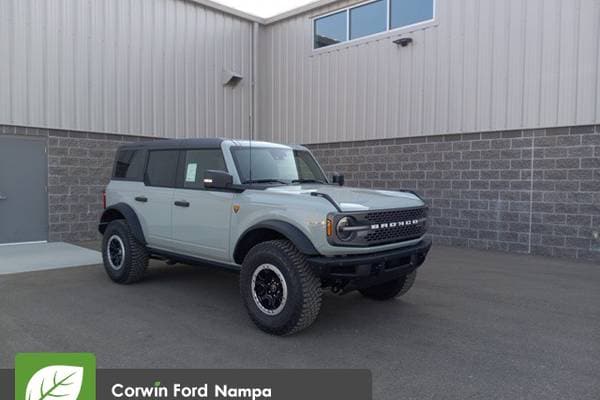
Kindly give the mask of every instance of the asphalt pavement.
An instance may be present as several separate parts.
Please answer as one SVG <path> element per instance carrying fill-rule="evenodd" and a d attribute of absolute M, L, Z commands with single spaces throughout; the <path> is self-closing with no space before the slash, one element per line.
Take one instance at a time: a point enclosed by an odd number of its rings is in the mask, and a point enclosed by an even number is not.
<path fill-rule="evenodd" d="M 373 372 L 374 399 L 600 399 L 600 266 L 567 260 L 450 248 L 437 246 L 433 248 L 411 291 L 400 299 L 384 303 L 368 300 L 355 293 L 342 296 L 326 293 L 320 317 L 311 328 L 293 336 L 281 338 L 267 335 L 255 328 L 245 313 L 239 294 L 236 274 L 207 267 L 172 266 L 154 261 L 146 280 L 136 285 L 124 286 L 111 283 L 100 265 L 0 276 L 0 368 L 12 368 L 16 352 L 46 351 L 61 352 L 95 352 L 100 368 L 368 368 Z"/>

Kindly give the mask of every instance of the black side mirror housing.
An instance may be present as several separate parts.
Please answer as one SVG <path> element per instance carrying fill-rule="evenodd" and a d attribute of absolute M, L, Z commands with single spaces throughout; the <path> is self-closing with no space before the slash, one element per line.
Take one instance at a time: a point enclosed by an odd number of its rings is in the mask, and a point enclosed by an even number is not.
<path fill-rule="evenodd" d="M 334 173 L 332 177 L 332 181 L 334 184 L 338 184 L 340 186 L 344 186 L 345 180 L 344 175 L 342 174 Z"/>
<path fill-rule="evenodd" d="M 206 170 L 204 176 L 203 182 L 206 189 L 230 189 L 233 184 L 233 179 L 232 175 L 224 171 L 212 170 Z"/>

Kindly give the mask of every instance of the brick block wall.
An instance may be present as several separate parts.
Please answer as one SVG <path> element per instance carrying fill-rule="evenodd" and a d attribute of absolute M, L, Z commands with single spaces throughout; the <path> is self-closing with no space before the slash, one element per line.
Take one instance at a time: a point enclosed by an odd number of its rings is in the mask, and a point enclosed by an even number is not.
<path fill-rule="evenodd" d="M 100 239 L 97 227 L 102 207 L 102 193 L 110 178 L 116 150 L 118 146 L 127 142 L 144 140 L 140 137 L 33 128 L 9 126 L 0 126 L 0 135 L 45 137 L 47 141 L 48 157 L 48 197 L 49 219 L 49 240 L 74 242 Z"/>
<path fill-rule="evenodd" d="M 430 233 L 435 242 L 447 245 L 581 259 L 600 262 L 600 125 L 548 129 L 465 134 L 308 145 L 328 173 L 338 172 L 345 174 L 347 185 L 370 188 L 415 190 L 426 199 L 429 205 L 432 224 Z"/>
<path fill-rule="evenodd" d="M 600 126 L 579 127 L 437 136 L 309 145 L 327 172 L 344 172 L 349 186 L 389 189 L 412 189 L 425 197 L 431 208 L 432 226 L 430 232 L 435 242 L 448 245 L 574 258 L 600 262 Z M 122 143 L 148 139 L 140 137 L 7 126 L 0 126 L 0 135 L 32 135 L 46 138 L 48 146 L 49 240 L 73 242 L 98 239 L 97 223 L 101 210 L 101 193 L 109 179 L 116 149 Z"/>

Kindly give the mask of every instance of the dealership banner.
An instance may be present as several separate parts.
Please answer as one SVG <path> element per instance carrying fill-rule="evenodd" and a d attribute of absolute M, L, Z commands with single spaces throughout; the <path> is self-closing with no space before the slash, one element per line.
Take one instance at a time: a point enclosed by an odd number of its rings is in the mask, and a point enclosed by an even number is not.
<path fill-rule="evenodd" d="M 355 400 L 372 400 L 372 379 L 370 370 L 296 369 L 95 369 L 95 356 L 87 353 L 56 354 L 38 353 L 18 354 L 15 363 L 15 370 L 0 370 L 0 399 L 33 400 L 111 400 L 115 399 L 138 400 L 177 400 L 181 399 L 260 400 L 266 399 L 283 400 L 330 400 L 334 399 Z"/>

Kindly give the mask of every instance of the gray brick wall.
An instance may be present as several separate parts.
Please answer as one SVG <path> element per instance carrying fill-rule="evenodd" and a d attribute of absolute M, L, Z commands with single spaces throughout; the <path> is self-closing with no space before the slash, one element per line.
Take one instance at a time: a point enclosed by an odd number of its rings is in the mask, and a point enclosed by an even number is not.
<path fill-rule="evenodd" d="M 432 223 L 431 234 L 437 244 L 575 258 L 600 262 L 600 126 L 467 134 L 309 145 L 327 171 L 344 173 L 350 186 L 415 190 L 426 198 L 431 208 Z M 143 140 L 139 137 L 7 126 L 0 126 L 0 135 L 33 135 L 47 138 L 49 170 L 49 239 L 53 241 L 78 241 L 99 239 L 96 229 L 101 207 L 101 193 L 109 179 L 116 148 L 125 142 Z"/>
<path fill-rule="evenodd" d="M 308 145 L 327 171 L 345 173 L 347 185 L 371 188 L 415 190 L 427 200 L 431 209 L 432 225 L 430 232 L 435 242 L 447 245 L 600 261 L 600 125 L 552 129 L 463 134 L 425 137 Z"/>
<path fill-rule="evenodd" d="M 139 137 L 44 129 L 9 126 L 0 126 L 0 135 L 27 136 L 46 137 L 48 152 L 48 196 L 49 218 L 49 240 L 74 242 L 98 239 L 97 225 L 102 208 L 102 192 L 110 179 L 115 152 L 118 146 L 126 142 L 143 140 Z"/>

